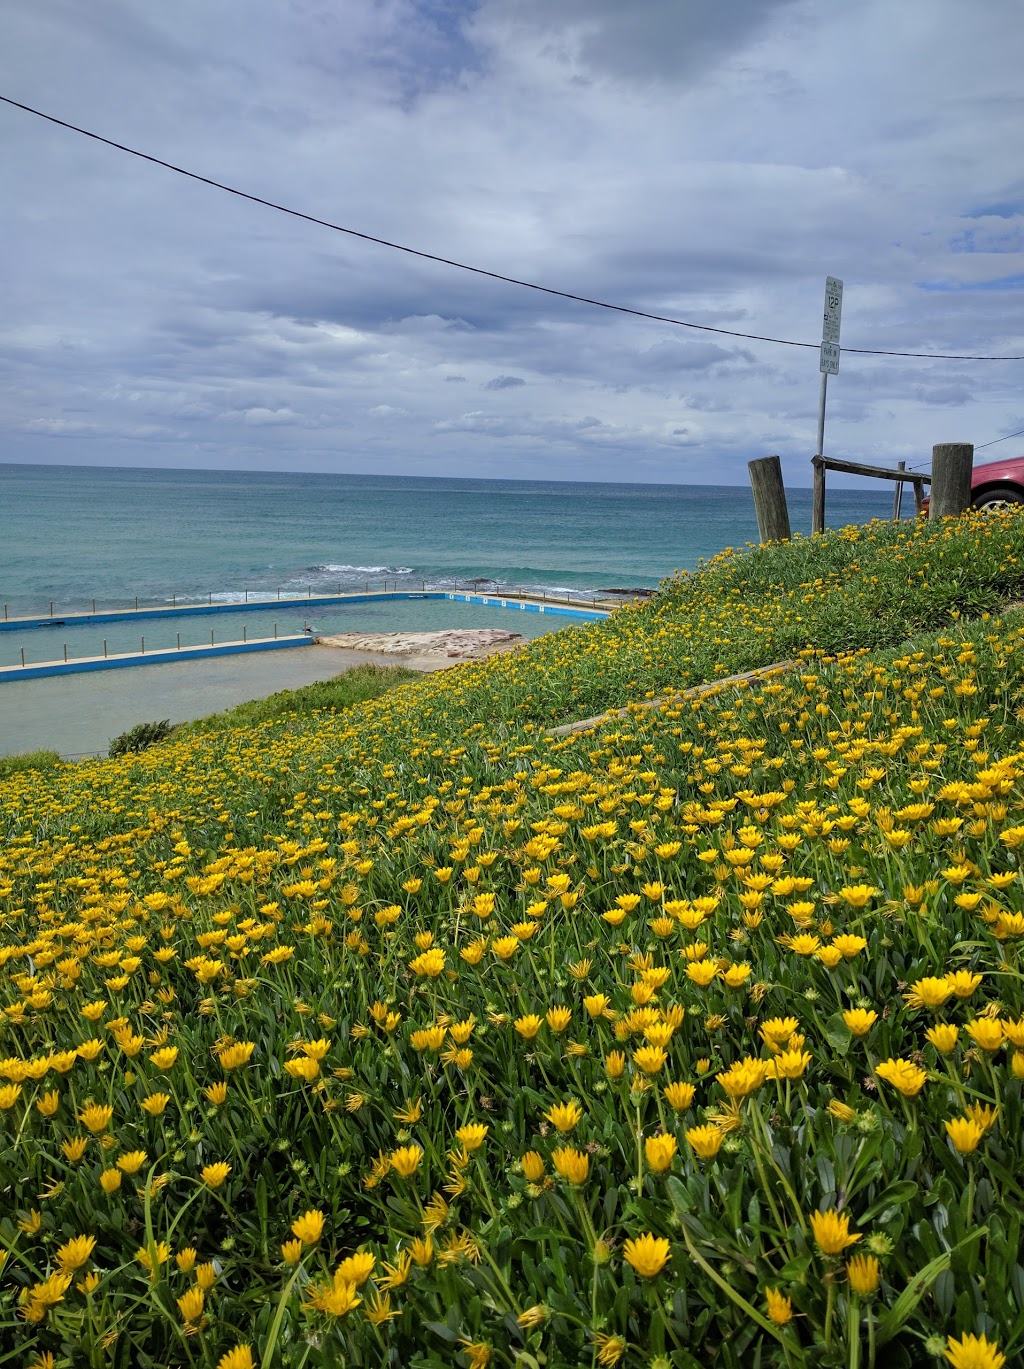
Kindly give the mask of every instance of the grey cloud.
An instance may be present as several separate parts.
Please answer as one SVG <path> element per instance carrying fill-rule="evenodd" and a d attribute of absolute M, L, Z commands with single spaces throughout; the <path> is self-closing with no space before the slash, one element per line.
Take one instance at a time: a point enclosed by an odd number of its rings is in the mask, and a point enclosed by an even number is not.
<path fill-rule="evenodd" d="M 483 388 L 493 391 L 497 391 L 524 386 L 526 382 L 523 378 L 512 375 L 499 375 L 486 382 Z"/>
<path fill-rule="evenodd" d="M 705 74 L 724 58 L 746 47 L 779 13 L 792 8 L 792 0 L 732 0 L 727 4 L 710 3 L 706 0 L 565 0 L 554 6 L 546 0 L 517 0 L 515 6 L 502 5 L 503 21 L 529 30 L 550 55 L 577 65 L 581 74 L 593 73 L 640 81 L 680 83 Z"/>

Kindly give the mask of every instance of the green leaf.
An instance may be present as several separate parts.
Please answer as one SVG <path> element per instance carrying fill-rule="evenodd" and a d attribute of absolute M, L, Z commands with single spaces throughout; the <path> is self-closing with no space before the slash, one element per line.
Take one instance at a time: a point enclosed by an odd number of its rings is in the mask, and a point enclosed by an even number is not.
<path fill-rule="evenodd" d="M 878 1197 L 858 1218 L 859 1224 L 864 1224 L 874 1219 L 888 1207 L 898 1207 L 909 1201 L 918 1194 L 920 1187 L 916 1182 L 909 1180 L 896 1182 L 885 1189 Z"/>
<path fill-rule="evenodd" d="M 841 1055 L 845 1055 L 849 1049 L 852 1039 L 852 1034 L 843 1019 L 841 1013 L 836 1012 L 825 1022 L 825 1036 L 831 1046 Z"/>
<path fill-rule="evenodd" d="M 974 1230 L 955 1247 L 943 1253 L 931 1261 L 913 1277 L 891 1308 L 878 1320 L 877 1344 L 883 1344 L 895 1337 L 906 1323 L 939 1274 L 948 1269 L 953 1255 L 987 1234 L 987 1226 Z"/>

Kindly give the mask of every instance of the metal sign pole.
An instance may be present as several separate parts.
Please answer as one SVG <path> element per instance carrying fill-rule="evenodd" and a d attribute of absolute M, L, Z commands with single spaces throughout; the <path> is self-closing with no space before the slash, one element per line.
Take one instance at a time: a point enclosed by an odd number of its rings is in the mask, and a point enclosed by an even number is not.
<path fill-rule="evenodd" d="M 814 462 L 814 489 L 812 505 L 812 534 L 823 532 L 825 499 L 824 434 L 828 375 L 839 373 L 840 349 L 839 345 L 843 289 L 843 281 L 830 276 L 826 278 L 819 369 L 820 373 L 819 406 L 816 451 Z"/>

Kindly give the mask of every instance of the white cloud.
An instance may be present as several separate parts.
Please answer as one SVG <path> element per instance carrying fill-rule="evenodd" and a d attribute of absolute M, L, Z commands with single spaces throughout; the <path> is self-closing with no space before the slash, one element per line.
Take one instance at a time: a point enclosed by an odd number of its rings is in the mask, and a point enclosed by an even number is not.
<path fill-rule="evenodd" d="M 132 0 L 44 0 L 6 15 L 0 89 L 192 169 L 347 226 L 544 285 L 713 326 L 816 342 L 825 273 L 845 278 L 844 343 L 891 350 L 1024 352 L 1024 180 L 1018 171 L 1024 34 L 1017 0 L 904 0 L 825 6 L 806 0 L 634 0 L 454 1 L 436 10 L 412 0 L 294 0 L 285 8 L 264 0 L 182 0 L 171 12 Z M 461 272 L 279 215 L 72 136 L 11 109 L 0 109 L 5 149 L 5 250 L 0 260 L 0 433 L 4 460 L 324 469 L 324 463 L 414 473 L 530 472 L 556 478 L 621 474 L 623 459 L 647 480 L 745 481 L 749 456 L 779 449 L 794 483 L 808 483 L 818 386 L 816 353 L 652 323 Z M 932 443 L 967 434 L 980 443 L 1019 424 L 1019 365 L 918 362 L 846 354 L 831 390 L 826 446 L 838 456 L 925 459 Z"/>

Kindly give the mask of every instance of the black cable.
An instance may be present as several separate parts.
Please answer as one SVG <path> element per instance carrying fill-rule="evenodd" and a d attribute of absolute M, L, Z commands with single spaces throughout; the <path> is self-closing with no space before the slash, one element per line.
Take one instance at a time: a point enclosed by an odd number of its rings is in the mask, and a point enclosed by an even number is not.
<path fill-rule="evenodd" d="M 1007 435 L 1003 437 L 989 441 L 984 444 L 980 444 L 975 446 L 976 451 L 992 445 L 996 444 L 1014 437 L 1024 436 L 1024 429 Z"/>
<path fill-rule="evenodd" d="M 207 177 L 65 121 L 1 94 L 0 102 L 90 139 L 232 195 L 319 226 L 419 258 L 545 294 L 632 316 L 714 334 L 818 351 L 820 344 L 790 340 L 703 325 L 591 298 L 526 281 L 417 249 L 343 226 L 288 207 Z M 908 358 L 980 361 L 1023 361 L 1024 356 L 942 354 L 859 348 L 842 348 L 847 353 Z"/>

